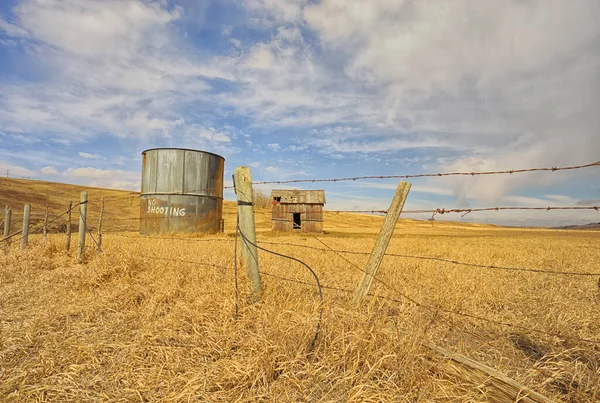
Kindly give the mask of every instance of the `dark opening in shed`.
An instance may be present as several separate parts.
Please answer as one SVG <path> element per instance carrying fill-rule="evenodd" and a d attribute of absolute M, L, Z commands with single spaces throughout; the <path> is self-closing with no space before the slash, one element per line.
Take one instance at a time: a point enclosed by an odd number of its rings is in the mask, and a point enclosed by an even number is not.
<path fill-rule="evenodd" d="M 301 229 L 301 213 L 293 213 L 293 225 L 294 229 Z"/>

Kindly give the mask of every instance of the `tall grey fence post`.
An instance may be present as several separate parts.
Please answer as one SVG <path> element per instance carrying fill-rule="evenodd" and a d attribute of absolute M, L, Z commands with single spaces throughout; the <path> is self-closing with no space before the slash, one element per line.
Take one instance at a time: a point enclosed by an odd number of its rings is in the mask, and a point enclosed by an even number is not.
<path fill-rule="evenodd" d="M 23 223 L 21 241 L 21 248 L 24 249 L 27 247 L 28 243 L 29 228 L 30 212 L 30 208 L 31 210 L 30 204 L 25 204 L 24 209 L 23 219 Z"/>
<path fill-rule="evenodd" d="M 407 182 L 401 181 L 398 186 L 394 197 L 388 210 L 381 229 L 377 237 L 375 246 L 370 256 L 365 268 L 365 272 L 355 291 L 353 302 L 356 307 L 360 304 L 362 300 L 368 293 L 375 275 L 380 266 L 388 246 L 403 207 L 409 192 L 411 184 Z"/>
<path fill-rule="evenodd" d="M 97 253 L 101 253 L 102 241 L 102 224 L 104 209 L 104 196 L 101 196 L 101 205 L 99 218 L 98 225 L 98 232 L 97 249 Z"/>
<path fill-rule="evenodd" d="M 68 255 L 70 250 L 71 238 L 71 227 L 72 207 L 72 201 L 70 201 L 66 220 L 66 254 Z"/>
<path fill-rule="evenodd" d="M 44 221 L 43 232 L 44 242 L 46 243 L 48 239 L 47 235 L 48 225 L 48 204 L 46 204 L 45 207 L 45 212 Z"/>
<path fill-rule="evenodd" d="M 5 206 L 5 214 L 3 238 L 7 238 L 10 235 L 11 225 L 12 210 L 9 206 Z M 5 240 L 6 244 L 10 244 L 10 240 Z"/>
<path fill-rule="evenodd" d="M 88 192 L 84 190 L 81 194 L 79 209 L 80 214 L 79 227 L 78 250 L 78 263 L 83 263 L 84 254 L 85 250 L 86 232 L 87 222 L 87 212 Z"/>
<path fill-rule="evenodd" d="M 243 235 L 240 240 L 242 245 L 241 250 L 241 256 L 251 287 L 252 296 L 255 301 L 260 301 L 262 295 L 262 291 L 258 260 L 258 255 L 256 246 L 256 236 L 251 172 L 250 168 L 246 166 L 235 167 L 233 176 L 234 188 L 237 197 L 239 230 Z"/>

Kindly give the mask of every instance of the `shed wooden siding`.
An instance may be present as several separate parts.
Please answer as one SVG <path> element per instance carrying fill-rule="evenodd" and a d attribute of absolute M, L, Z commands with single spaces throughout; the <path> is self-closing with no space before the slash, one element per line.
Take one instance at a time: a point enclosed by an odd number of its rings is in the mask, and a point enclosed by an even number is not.
<path fill-rule="evenodd" d="M 293 231 L 293 217 L 294 213 L 300 213 L 301 225 L 301 232 L 323 233 L 323 206 L 325 199 L 324 191 L 280 191 L 272 190 L 271 199 L 273 203 L 272 212 L 272 231 Z M 315 201 L 318 203 L 308 203 L 307 201 Z M 282 198 L 277 202 L 276 198 Z"/>

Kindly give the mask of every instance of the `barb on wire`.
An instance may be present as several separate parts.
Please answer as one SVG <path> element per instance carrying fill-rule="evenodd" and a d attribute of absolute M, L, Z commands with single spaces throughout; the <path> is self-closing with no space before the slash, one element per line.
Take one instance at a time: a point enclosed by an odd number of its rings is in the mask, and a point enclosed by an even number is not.
<path fill-rule="evenodd" d="M 557 271 L 538 269 L 522 268 L 508 267 L 492 265 L 487 265 L 463 262 L 451 259 L 433 257 L 416 255 L 410 255 L 390 253 L 386 253 L 385 256 L 397 257 L 424 260 L 436 261 L 458 265 L 507 271 L 515 271 L 557 275 L 565 275 L 591 277 L 595 277 L 600 276 L 600 273 L 582 272 Z M 303 245 L 290 243 L 282 243 L 262 241 L 260 242 L 264 244 L 281 245 L 305 248 L 315 250 L 329 252 L 350 254 L 367 256 L 365 255 L 370 255 L 370 252 L 353 251 L 346 250 L 332 249 L 328 247 L 330 249 L 319 248 L 307 245 Z M 321 240 L 316 237 L 314 238 L 323 243 Z"/>
<path fill-rule="evenodd" d="M 272 251 L 260 246 L 248 239 L 241 229 L 238 224 L 237 228 L 241 237 L 245 240 L 244 241 L 257 248 L 265 252 L 281 257 L 292 260 L 299 263 L 305 267 L 312 275 L 315 280 L 319 295 L 319 315 L 318 322 L 316 328 L 314 337 L 310 345 L 309 349 L 311 352 L 314 348 L 319 335 L 322 322 L 323 314 L 323 294 L 321 285 L 318 277 L 315 271 L 308 265 L 302 261 L 294 257 L 290 256 L 280 253 Z"/>
<path fill-rule="evenodd" d="M 556 210 L 591 210 L 600 211 L 600 206 L 556 206 L 534 207 L 496 207 L 474 208 L 453 208 L 445 209 L 447 208 L 427 209 L 403 210 L 401 214 L 418 214 L 433 213 L 432 218 L 437 214 L 464 213 L 463 217 L 471 212 L 494 211 L 523 210 L 551 211 Z M 382 214 L 387 214 L 388 210 L 325 210 L 326 213 L 359 213 Z"/>
<path fill-rule="evenodd" d="M 600 160 L 593 163 L 582 165 L 542 168 L 535 168 L 508 170 L 492 171 L 451 172 L 441 173 L 425 173 L 401 175 L 377 175 L 350 177 L 333 178 L 323 179 L 297 179 L 277 181 L 265 181 L 253 182 L 253 185 L 276 184 L 303 183 L 332 182 L 351 181 L 375 179 L 403 179 L 429 177 L 460 176 L 498 175 L 530 172 L 547 171 L 552 172 L 587 168 L 596 166 L 600 166 Z"/>

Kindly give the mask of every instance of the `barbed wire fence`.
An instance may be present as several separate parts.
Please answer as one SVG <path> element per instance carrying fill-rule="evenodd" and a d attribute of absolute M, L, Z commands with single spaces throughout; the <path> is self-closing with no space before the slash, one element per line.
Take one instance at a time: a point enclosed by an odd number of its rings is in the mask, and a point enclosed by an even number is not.
<path fill-rule="evenodd" d="M 148 238 L 167 241 L 191 243 L 195 244 L 219 242 L 232 244 L 233 267 L 214 263 L 145 254 L 139 255 L 142 259 L 152 261 L 173 262 L 179 264 L 188 264 L 196 267 L 233 273 L 235 292 L 235 318 L 239 317 L 238 260 L 237 240 L 249 242 L 260 251 L 293 261 L 306 268 L 313 278 L 314 282 L 305 281 L 265 270 L 260 271 L 261 275 L 280 281 L 316 288 L 318 292 L 318 319 L 314 335 L 309 344 L 309 350 L 313 349 L 318 341 L 323 319 L 324 290 L 351 295 L 355 293 L 355 289 L 321 282 L 316 272 L 301 259 L 302 250 L 310 250 L 333 255 L 347 263 L 354 271 L 365 274 L 365 270 L 346 256 L 369 256 L 372 252 L 361 250 L 335 249 L 318 236 L 311 236 L 324 247 L 288 242 L 278 242 L 266 240 L 259 240 L 255 243 L 251 242 L 246 234 L 240 230 L 239 223 L 235 227 L 234 236 L 216 236 L 201 238 L 178 236 L 153 235 Z M 600 339 L 581 337 L 571 334 L 563 334 L 520 324 L 501 321 L 459 310 L 455 310 L 429 304 L 394 287 L 379 276 L 375 275 L 372 278 L 392 295 L 371 294 L 369 298 L 376 298 L 387 303 L 400 304 L 408 303 L 436 314 L 459 317 L 533 333 L 600 347 Z M 522 169 L 498 171 L 430 173 L 406 175 L 387 175 L 316 179 L 295 179 L 280 181 L 264 181 L 252 182 L 255 185 L 332 182 L 354 181 L 380 179 L 402 179 L 432 177 L 493 175 L 510 175 L 529 172 L 547 172 L 566 171 L 596 167 L 600 167 L 600 161 L 589 164 L 559 167 Z M 415 254 L 399 254 L 386 251 L 385 256 L 394 259 L 406 259 L 439 263 L 435 270 L 443 270 L 449 266 L 462 266 L 511 273 L 534 273 L 542 276 L 579 277 L 598 277 L 598 287 L 600 287 L 600 269 L 596 272 L 559 270 L 547 268 L 514 267 L 467 262 L 449 257 L 430 256 Z M 506 211 L 600 211 L 600 206 L 506 206 L 467 208 L 408 209 L 401 214 L 432 214 L 431 221 L 436 215 L 453 214 L 468 214 L 487 211 L 501 212 Z M 33 234 L 47 231 L 49 225 L 67 217 L 67 246 L 70 242 L 71 224 L 71 214 L 73 210 L 85 203 L 92 207 L 98 207 L 93 200 L 74 204 L 44 221 L 30 227 L 28 233 Z M 134 238 L 140 236 L 131 232 L 135 225 L 146 219 L 156 219 L 137 216 L 133 217 L 104 217 L 104 224 L 113 223 L 116 228 L 118 223 L 126 223 L 124 227 L 110 231 L 104 231 L 104 235 L 127 238 Z M 113 203 L 128 203 L 133 207 L 133 201 L 139 199 L 139 195 L 104 196 L 102 201 L 108 204 L 108 211 Z M 86 217 L 81 217 L 83 225 L 84 236 L 90 238 L 100 254 L 100 243 L 93 234 L 93 229 Z M 354 213 L 371 214 L 388 214 L 388 210 L 324 210 L 330 214 Z M 23 230 L 10 232 L 10 227 L 8 233 L 0 241 L 0 246 L 7 246 L 11 241 L 23 239 Z M 299 251 L 297 256 L 293 256 L 273 249 L 283 247 Z M 6 216 L 0 223 L 4 227 L 9 220 Z M 72 199 L 78 199 L 73 195 L 69 195 Z"/>

